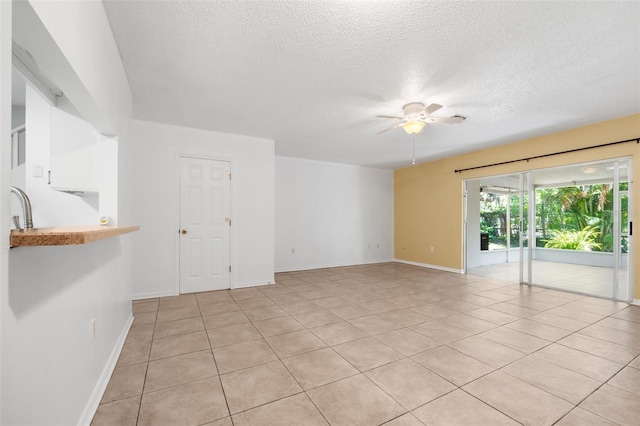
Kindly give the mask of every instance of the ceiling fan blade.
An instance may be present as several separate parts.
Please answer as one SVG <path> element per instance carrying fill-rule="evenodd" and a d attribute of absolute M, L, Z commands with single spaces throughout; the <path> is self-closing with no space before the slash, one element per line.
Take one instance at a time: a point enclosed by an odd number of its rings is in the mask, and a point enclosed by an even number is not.
<path fill-rule="evenodd" d="M 405 117 L 392 116 L 388 115 L 377 115 L 376 118 L 384 118 L 397 119 L 401 120 Z"/>
<path fill-rule="evenodd" d="M 434 104 L 436 103 L 428 105 L 424 110 L 424 113 L 428 115 L 442 108 L 443 106 L 438 104 Z"/>
<path fill-rule="evenodd" d="M 430 122 L 434 123 L 438 123 L 455 124 L 460 123 L 465 120 L 465 117 L 457 115 L 455 115 L 451 117 L 426 117 L 424 121 L 428 123 Z"/>
<path fill-rule="evenodd" d="M 392 126 L 377 132 L 375 133 L 378 134 L 384 133 L 400 126 L 401 123 L 399 123 Z"/>

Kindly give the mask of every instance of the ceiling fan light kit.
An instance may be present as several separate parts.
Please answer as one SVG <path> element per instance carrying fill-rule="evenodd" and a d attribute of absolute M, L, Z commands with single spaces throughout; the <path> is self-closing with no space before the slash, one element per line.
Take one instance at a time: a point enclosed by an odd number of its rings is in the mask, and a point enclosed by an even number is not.
<path fill-rule="evenodd" d="M 426 124 L 425 122 L 417 120 L 411 120 L 401 124 L 401 126 L 408 134 L 413 135 L 420 133 L 422 131 Z"/>

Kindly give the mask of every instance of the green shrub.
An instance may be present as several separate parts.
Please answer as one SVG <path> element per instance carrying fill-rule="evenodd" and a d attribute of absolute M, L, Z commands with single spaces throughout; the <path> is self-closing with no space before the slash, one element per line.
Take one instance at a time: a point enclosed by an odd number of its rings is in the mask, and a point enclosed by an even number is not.
<path fill-rule="evenodd" d="M 598 230 L 592 226 L 588 226 L 579 231 L 571 230 L 565 230 L 561 231 L 555 230 L 550 231 L 551 237 L 547 241 L 544 248 L 550 248 L 570 250 L 575 250 L 590 251 L 601 248 L 601 244 L 596 242 L 599 234 Z"/>

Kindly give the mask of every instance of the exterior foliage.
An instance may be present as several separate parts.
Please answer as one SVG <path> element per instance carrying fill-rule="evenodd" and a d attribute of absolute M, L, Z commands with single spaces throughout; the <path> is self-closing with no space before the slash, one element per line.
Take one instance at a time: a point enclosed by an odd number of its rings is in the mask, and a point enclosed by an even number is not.
<path fill-rule="evenodd" d="M 550 230 L 551 237 L 546 241 L 545 248 L 572 250 L 592 251 L 601 248 L 601 244 L 597 243 L 596 240 L 599 234 L 595 227 L 588 226 L 581 230 L 566 230 L 562 231 L 554 230 Z"/>
<path fill-rule="evenodd" d="M 609 252 L 613 251 L 613 186 L 609 183 L 540 189 L 536 192 L 537 218 L 537 226 L 541 234 L 540 241 L 546 247 Z M 621 224 L 626 225 L 628 218 L 627 197 L 622 197 L 621 202 Z M 619 190 L 626 190 L 628 185 L 622 182 Z M 627 246 L 623 240 L 623 252 Z M 564 241 L 568 246 L 561 247 Z"/>
<path fill-rule="evenodd" d="M 536 197 L 536 246 L 550 248 L 609 252 L 613 251 L 613 185 L 609 183 L 568 186 L 537 189 L 535 193 Z M 495 246 L 505 246 L 507 232 L 511 232 L 512 245 L 517 245 L 519 234 L 518 218 L 519 214 L 519 195 L 482 193 L 480 210 L 481 218 L 481 232 L 489 233 L 489 241 Z M 623 234 L 626 230 L 628 219 L 628 197 L 621 197 L 621 221 Z M 511 226 L 507 223 L 506 208 L 510 208 Z M 620 183 L 620 192 L 628 189 L 628 183 Z M 623 235 L 622 250 L 626 253 L 627 241 Z M 525 196 L 525 222 L 527 217 L 527 200 Z"/>

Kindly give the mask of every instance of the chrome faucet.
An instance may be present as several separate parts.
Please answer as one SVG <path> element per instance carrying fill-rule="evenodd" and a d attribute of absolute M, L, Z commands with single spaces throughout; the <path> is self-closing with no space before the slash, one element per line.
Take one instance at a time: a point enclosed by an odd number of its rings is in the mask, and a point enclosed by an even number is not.
<path fill-rule="evenodd" d="M 21 203 L 25 220 L 25 228 L 29 229 L 33 228 L 32 212 L 30 200 L 24 191 L 16 187 L 11 186 L 11 192 L 17 195 Z M 19 217 L 14 217 L 14 223 L 17 229 L 21 229 L 19 223 Z"/>

